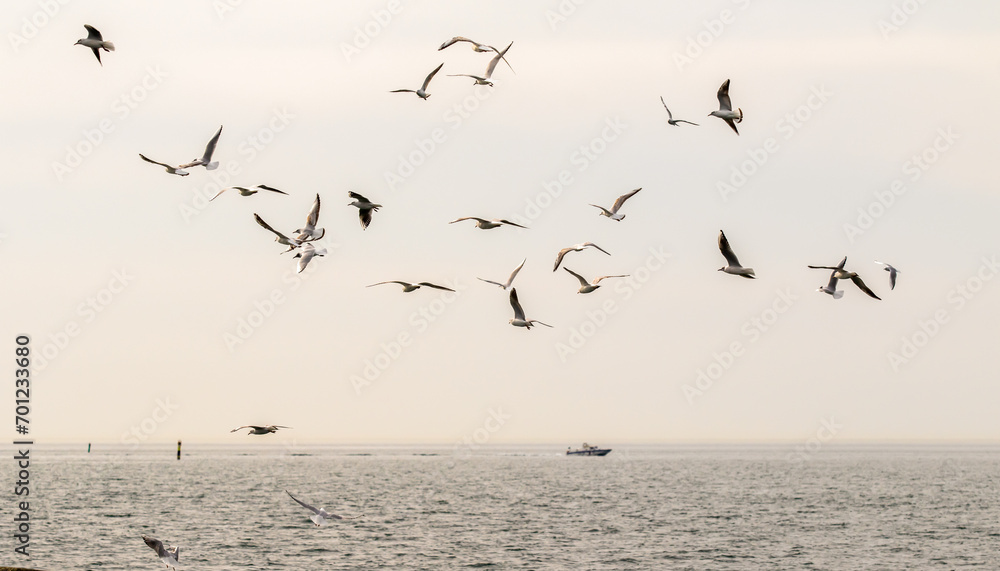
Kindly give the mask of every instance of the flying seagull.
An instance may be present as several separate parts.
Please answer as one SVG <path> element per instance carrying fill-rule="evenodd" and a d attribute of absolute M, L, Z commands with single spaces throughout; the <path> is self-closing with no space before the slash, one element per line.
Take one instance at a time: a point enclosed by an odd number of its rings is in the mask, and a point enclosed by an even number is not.
<path fill-rule="evenodd" d="M 867 287 L 856 272 L 849 272 L 844 269 L 847 259 L 846 255 L 843 260 L 836 266 L 815 266 L 809 265 L 808 267 L 812 269 L 827 269 L 832 270 L 830 281 L 828 285 L 817 290 L 832 295 L 835 299 L 839 298 L 836 289 L 837 280 L 842 279 L 849 279 L 860 289 L 872 298 L 879 300 L 881 299 Z"/>
<path fill-rule="evenodd" d="M 276 425 L 267 425 L 263 426 L 251 425 L 243 426 L 231 430 L 231 433 L 247 428 L 252 429 L 246 434 L 251 435 L 263 435 L 273 433 L 280 429 L 290 429 L 291 427 Z"/>
<path fill-rule="evenodd" d="M 510 287 L 512 283 L 516 276 L 523 266 L 526 260 L 526 257 L 518 267 L 514 269 L 505 283 L 501 283 L 481 278 L 476 278 L 482 281 L 499 286 L 500 288 L 505 290 Z"/>
<path fill-rule="evenodd" d="M 615 202 L 610 211 L 600 206 L 593 204 L 590 205 L 600 209 L 602 211 L 598 214 L 608 217 L 613 220 L 620 221 L 624 219 L 625 215 L 623 214 L 618 214 L 618 210 L 623 206 L 624 202 L 641 190 L 641 187 L 628 193 L 621 195 Z"/>
<path fill-rule="evenodd" d="M 350 520 L 357 519 L 363 516 L 365 514 L 360 514 L 356 516 L 343 516 L 327 512 L 322 508 L 317 508 L 301 501 L 294 497 L 286 490 L 284 491 L 296 502 L 314 513 L 310 518 L 317 527 L 325 525 L 327 519 L 344 520 Z"/>
<path fill-rule="evenodd" d="M 512 288 L 510 292 L 510 303 L 514 312 L 514 318 L 508 321 L 510 324 L 517 327 L 524 327 L 530 330 L 531 326 L 537 323 L 551 328 L 552 326 L 537 320 L 529 320 L 525 318 L 525 314 L 518 300 L 516 292 L 516 288 Z"/>
<path fill-rule="evenodd" d="M 139 155 L 141 159 L 147 162 L 164 167 L 167 173 L 173 174 L 181 176 L 187 176 L 189 173 L 186 171 L 182 170 L 178 167 L 155 161 L 148 158 L 140 153 Z"/>
<path fill-rule="evenodd" d="M 520 228 L 527 229 L 527 227 L 511 222 L 505 219 L 496 219 L 488 220 L 476 217 L 463 217 L 452 221 L 448 223 L 451 224 L 466 220 L 476 220 L 476 227 L 483 229 L 490 229 L 498 227 L 505 224 L 515 226 Z"/>
<path fill-rule="evenodd" d="M 427 282 L 412 283 L 401 281 L 385 281 L 365 286 L 370 287 L 386 284 L 398 284 L 403 286 L 403 292 L 411 292 L 416 290 L 423 286 L 443 290 L 454 292 L 456 290 L 446 287 L 437 285 Z"/>
<path fill-rule="evenodd" d="M 619 278 L 628 277 L 628 275 L 612 275 L 599 277 L 589 282 L 579 274 L 571 270 L 567 267 L 562 268 L 578 279 L 581 285 L 578 291 L 578 293 L 584 294 L 592 292 L 600 287 L 599 282 L 604 279 L 609 278 Z"/>
<path fill-rule="evenodd" d="M 363 196 L 352 191 L 348 191 L 349 197 L 354 199 L 354 201 L 348 205 L 358 207 L 360 221 L 362 228 L 365 229 L 369 226 L 372 220 L 372 212 L 377 211 L 382 205 L 373 203 Z"/>
<path fill-rule="evenodd" d="M 260 191 L 264 190 L 287 195 L 288 193 L 266 185 L 259 184 L 249 188 L 238 186 L 229 187 L 221 189 L 218 193 L 208 200 L 212 201 L 223 193 L 229 190 L 237 190 L 241 196 L 250 196 Z"/>
<path fill-rule="evenodd" d="M 311 241 L 321 239 L 325 234 L 325 228 L 316 229 L 321 203 L 319 194 L 317 192 L 313 205 L 307 218 L 306 224 L 302 228 L 294 230 L 298 235 L 296 238 L 301 242 Z"/>
<path fill-rule="evenodd" d="M 172 547 L 166 550 L 160 540 L 144 535 L 141 536 L 147 546 L 154 550 L 162 562 L 169 568 L 175 569 L 178 564 L 179 556 L 179 547 Z"/>
<path fill-rule="evenodd" d="M 680 119 L 674 120 L 671 112 L 667 106 L 662 96 L 660 98 L 663 105 L 668 113 L 668 124 L 672 126 L 679 126 L 679 123 L 686 123 L 691 125 L 698 126 L 698 124 L 686 120 Z"/>
<path fill-rule="evenodd" d="M 404 92 L 409 92 L 414 93 L 423 100 L 427 100 L 430 95 L 426 90 L 430 82 L 435 75 L 443 66 L 443 62 L 439 66 L 432 71 L 425 79 L 419 90 L 404 89 L 400 89 L 389 91 L 393 93 Z"/>
<path fill-rule="evenodd" d="M 889 264 L 881 262 L 876 260 L 875 263 L 884 266 L 884 270 L 889 272 L 890 284 L 890 289 L 893 290 L 895 285 L 897 274 L 899 270 Z"/>
<path fill-rule="evenodd" d="M 490 52 L 501 53 L 495 47 L 479 43 L 467 38 L 459 36 L 456 36 L 442 44 L 438 49 L 438 52 L 458 42 L 466 42 L 470 43 L 473 50 L 477 52 Z M 511 70 L 514 71 L 506 59 L 501 57 Z"/>
<path fill-rule="evenodd" d="M 743 278 L 755 279 L 754 269 L 741 266 L 727 239 L 722 230 L 720 230 L 720 234 L 718 238 L 718 245 L 721 252 L 725 258 L 728 265 L 720 268 L 717 270 L 730 274 L 742 276 Z"/>
<path fill-rule="evenodd" d="M 99 49 L 107 51 L 115 51 L 115 47 L 112 42 L 103 40 L 101 32 L 89 25 L 85 24 L 85 27 L 88 32 L 88 38 L 80 39 L 73 45 L 83 45 L 92 49 L 93 53 L 103 67 Z"/>
<path fill-rule="evenodd" d="M 181 168 L 186 168 L 198 166 L 203 166 L 208 170 L 213 170 L 217 168 L 219 164 L 218 160 L 214 162 L 211 159 L 222 131 L 223 127 L 221 125 L 217 132 L 207 144 L 202 157 L 194 159 L 192 162 L 178 166 Z"/>
<path fill-rule="evenodd" d="M 557 270 L 564 256 L 571 251 L 581 251 L 589 246 L 597 249 L 608 255 L 611 254 L 591 242 L 587 242 L 578 244 L 560 250 L 555 261 L 553 272 Z"/>
<path fill-rule="evenodd" d="M 317 249 L 310 243 L 305 243 L 299 252 L 294 255 L 293 258 L 300 258 L 300 259 L 297 265 L 297 273 L 301 273 L 307 266 L 314 256 L 324 256 L 327 252 L 326 248 Z"/>
<path fill-rule="evenodd" d="M 287 251 L 297 248 L 302 244 L 301 240 L 290 238 L 272 228 L 269 224 L 264 221 L 258 214 L 254 213 L 255 221 L 261 226 L 276 235 L 275 241 L 281 244 L 289 246 Z"/>
<path fill-rule="evenodd" d="M 512 42 L 502 51 L 497 53 L 495 57 L 491 59 L 484 76 L 479 76 L 467 74 L 450 74 L 451 77 L 462 76 L 472 78 L 475 80 L 475 85 L 481 85 L 494 86 L 490 79 L 497 64 L 504 56 L 511 46 L 513 42 Z"/>
<path fill-rule="evenodd" d="M 736 112 L 733 111 L 729 93 L 730 80 L 728 78 L 720 87 L 717 94 L 720 106 L 720 110 L 711 112 L 708 116 L 715 116 L 721 118 L 739 135 L 736 124 L 741 122 L 743 117 L 742 110 L 738 108 Z"/>

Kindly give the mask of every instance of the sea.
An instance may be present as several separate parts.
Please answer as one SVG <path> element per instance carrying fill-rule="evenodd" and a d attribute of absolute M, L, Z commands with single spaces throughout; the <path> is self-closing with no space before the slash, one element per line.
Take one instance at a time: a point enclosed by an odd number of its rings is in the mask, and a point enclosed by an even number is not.
<path fill-rule="evenodd" d="M 252 446 L 186 446 L 179 461 L 174 446 L 106 447 L 97 444 L 89 454 L 85 445 L 32 447 L 28 498 L 15 496 L 16 466 L 13 460 L 0 461 L 5 500 L 0 564 L 47 570 L 153 570 L 166 568 L 140 538 L 143 533 L 180 547 L 180 569 L 411 570 L 492 569 L 562 570 L 831 570 L 1000 569 L 1000 446 L 824 446 L 817 449 L 782 445 L 684 446 L 616 446 L 607 457 L 566 456 L 564 447 L 550 446 Z M 14 552 L 18 501 L 29 500 L 29 559 Z M 359 519 L 331 521 L 319 528 L 285 490 L 307 503 Z"/>

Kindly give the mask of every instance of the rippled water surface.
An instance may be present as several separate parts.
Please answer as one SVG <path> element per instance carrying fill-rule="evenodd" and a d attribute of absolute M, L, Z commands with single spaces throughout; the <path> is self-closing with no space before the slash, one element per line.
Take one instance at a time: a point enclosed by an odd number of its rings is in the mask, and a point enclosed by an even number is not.
<path fill-rule="evenodd" d="M 553 448 L 491 448 L 456 456 L 450 448 L 269 448 L 191 448 L 179 462 L 168 448 L 86 453 L 65 448 L 32 450 L 32 560 L 24 561 L 12 555 L 13 525 L 6 516 L 6 550 L 0 561 L 47 569 L 164 569 L 139 536 L 146 533 L 180 547 L 184 569 L 712 569 L 951 569 L 969 567 L 1000 569 L 1000 448 L 838 448 L 801 456 L 779 447 L 709 448 L 675 447 L 618 447 L 605 458 L 566 457 Z M 284 494 L 286 489 L 307 502 L 344 515 L 365 514 L 361 519 L 314 527 L 307 512 Z M 10 514 L 15 504 L 13 462 L 0 462 L 0 477 L 9 484 L 3 513 Z"/>

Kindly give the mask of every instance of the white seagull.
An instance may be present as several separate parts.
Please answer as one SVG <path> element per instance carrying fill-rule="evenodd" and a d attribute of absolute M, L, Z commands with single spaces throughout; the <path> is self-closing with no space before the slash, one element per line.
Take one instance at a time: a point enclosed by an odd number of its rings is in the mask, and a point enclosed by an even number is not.
<path fill-rule="evenodd" d="M 535 323 L 540 324 L 551 328 L 552 326 L 534 319 L 529 320 L 525 318 L 525 314 L 519 303 L 516 292 L 516 288 L 512 288 L 510 292 L 510 303 L 514 312 L 514 318 L 508 321 L 510 324 L 517 327 L 524 327 L 529 330 Z"/>
<path fill-rule="evenodd" d="M 718 245 L 721 252 L 725 258 L 728 265 L 717 269 L 729 274 L 742 276 L 743 278 L 755 279 L 755 274 L 752 268 L 741 266 L 727 239 L 722 230 L 720 230 L 720 234 L 718 238 Z"/>
<path fill-rule="evenodd" d="M 249 188 L 238 186 L 229 187 L 221 189 L 218 193 L 208 200 L 212 201 L 223 193 L 229 190 L 237 190 L 241 196 L 250 196 L 260 191 L 268 191 L 287 195 L 288 193 L 266 185 L 259 184 Z"/>
<path fill-rule="evenodd" d="M 391 93 L 408 92 L 414 93 L 423 100 L 427 100 L 430 95 L 426 90 L 431 80 L 435 75 L 443 66 L 443 62 L 439 66 L 432 71 L 425 79 L 419 90 L 403 89 L 399 89 L 390 91 Z"/>
<path fill-rule="evenodd" d="M 890 289 L 893 290 L 895 285 L 897 274 L 899 270 L 889 264 L 881 262 L 876 260 L 875 263 L 884 266 L 884 270 L 889 272 L 890 284 Z"/>
<path fill-rule="evenodd" d="M 496 219 L 488 220 L 476 217 L 463 217 L 452 221 L 448 223 L 451 224 L 466 220 L 476 220 L 476 227 L 483 229 L 490 229 L 498 227 L 505 224 L 515 226 L 520 228 L 527 229 L 527 227 L 511 222 L 505 219 Z"/>
<path fill-rule="evenodd" d="M 186 176 L 190 174 L 186 171 L 182 170 L 178 167 L 155 161 L 148 158 L 140 153 L 139 155 L 141 159 L 147 162 L 164 167 L 167 173 L 173 174 L 181 176 Z"/>
<path fill-rule="evenodd" d="M 281 244 L 289 246 L 288 250 L 285 250 L 286 252 L 301 246 L 302 242 L 301 240 L 290 238 L 272 228 L 269 224 L 264 221 L 258 214 L 254 213 L 254 218 L 259 225 L 276 235 L 275 241 Z"/>
<path fill-rule="evenodd" d="M 327 252 L 326 248 L 317 249 L 310 243 L 305 243 L 299 252 L 294 255 L 293 258 L 300 258 L 300 259 L 297 265 L 297 273 L 301 273 L 313 258 L 315 256 L 325 256 Z"/>
<path fill-rule="evenodd" d="M 325 525 L 327 519 L 344 520 L 350 520 L 357 519 L 363 516 L 365 514 L 360 514 L 356 516 L 343 516 L 327 512 L 325 509 L 312 506 L 297 499 L 286 490 L 284 491 L 296 502 L 314 513 L 310 518 L 317 527 Z"/>
<path fill-rule="evenodd" d="M 615 275 L 603 276 L 596 278 L 590 282 L 589 282 L 579 274 L 571 270 L 567 267 L 562 268 L 578 279 L 581 285 L 577 293 L 586 294 L 594 291 L 600 287 L 599 282 L 608 278 L 621 278 L 628 277 L 628 275 Z"/>
<path fill-rule="evenodd" d="M 837 279 L 849 279 L 866 294 L 877 300 L 882 300 L 867 287 L 856 272 L 849 272 L 844 269 L 847 259 L 846 255 L 841 262 L 836 266 L 815 266 L 809 265 L 808 267 L 814 269 L 827 269 L 832 270 L 830 280 L 828 285 L 817 290 L 831 295 L 836 299 L 842 296 L 843 292 L 836 292 Z"/>
<path fill-rule="evenodd" d="M 251 435 L 263 435 L 273 433 L 280 429 L 290 429 L 291 427 L 276 425 L 267 425 L 263 426 L 251 425 L 245 425 L 231 430 L 231 433 L 248 428 L 251 430 L 246 434 Z"/>
<path fill-rule="evenodd" d="M 481 85 L 494 86 L 490 79 L 495 68 L 499 61 L 504 58 L 505 53 L 509 50 L 513 42 L 512 42 L 502 51 L 497 53 L 495 57 L 491 59 L 484 76 L 479 76 L 467 74 L 449 74 L 449 76 L 455 77 L 462 76 L 472 78 L 475 80 L 475 85 Z"/>
<path fill-rule="evenodd" d="M 325 235 L 325 228 L 316 229 L 320 210 L 320 197 L 317 192 L 313 205 L 307 218 L 306 225 L 294 231 L 299 234 L 296 238 L 301 242 L 312 241 L 320 239 Z"/>
<path fill-rule="evenodd" d="M 99 50 L 102 49 L 106 51 L 115 51 L 115 47 L 112 42 L 103 40 L 101 32 L 89 25 L 85 24 L 85 27 L 88 32 L 88 38 L 80 39 L 73 45 L 82 45 L 91 48 L 99 63 L 103 66 Z"/>
<path fill-rule="evenodd" d="M 398 284 L 403 286 L 403 292 L 411 292 L 416 290 L 423 286 L 443 290 L 454 292 L 456 290 L 446 287 L 437 285 L 427 282 L 412 283 L 401 281 L 385 281 L 365 286 L 370 287 L 386 284 Z"/>
<path fill-rule="evenodd" d="M 599 250 L 608 255 L 611 254 L 591 242 L 586 242 L 578 244 L 560 250 L 555 261 L 553 272 L 557 270 L 563 259 L 566 254 L 571 251 L 581 251 L 589 246 Z"/>
<path fill-rule="evenodd" d="M 476 278 L 482 281 L 499 286 L 500 288 L 505 290 L 511 287 L 511 285 L 516 276 L 523 266 L 526 260 L 526 257 L 521 263 L 510 275 L 505 284 L 481 278 Z"/>
<path fill-rule="evenodd" d="M 733 111 L 729 93 L 730 80 L 728 78 L 720 87 L 717 94 L 720 106 L 720 110 L 711 112 L 708 116 L 715 116 L 721 118 L 739 135 L 739 133 L 735 124 L 741 122 L 743 117 L 742 110 L 738 108 L 736 112 Z"/>
<path fill-rule="evenodd" d="M 356 206 L 359 210 L 359 216 L 361 225 L 363 229 L 366 229 L 372 221 L 372 213 L 373 211 L 377 212 L 382 205 L 373 203 L 363 196 L 352 191 L 348 191 L 349 197 L 354 199 L 354 202 L 347 204 L 350 206 Z"/>
<path fill-rule="evenodd" d="M 160 540 L 144 535 L 141 536 L 147 546 L 154 550 L 162 562 L 169 568 L 175 569 L 178 564 L 179 556 L 179 547 L 176 546 L 169 549 L 165 549 L 163 544 Z"/>
<path fill-rule="evenodd" d="M 679 123 L 686 123 L 691 125 L 698 126 L 698 124 L 686 120 L 680 119 L 677 120 L 673 119 L 672 114 L 665 102 L 662 96 L 660 98 L 662 103 L 664 107 L 668 113 L 668 124 L 672 126 L 679 126 Z"/>
<path fill-rule="evenodd" d="M 624 219 L 625 215 L 623 214 L 618 214 L 618 211 L 627 200 L 641 190 L 642 188 L 640 187 L 628 193 L 624 194 L 617 198 L 610 211 L 598 205 L 590 204 L 590 205 L 600 209 L 602 211 L 598 214 L 608 217 L 613 220 L 620 221 Z"/>
<path fill-rule="evenodd" d="M 194 159 L 192 162 L 178 166 L 181 168 L 186 168 L 198 166 L 203 166 L 208 170 L 213 170 L 217 168 L 220 163 L 217 161 L 213 162 L 212 157 L 223 128 L 221 125 L 219 129 L 209 142 L 206 147 L 202 157 Z"/>
<path fill-rule="evenodd" d="M 438 52 L 458 42 L 467 42 L 471 44 L 473 51 L 482 53 L 487 52 L 493 52 L 500 53 L 495 47 L 479 43 L 467 38 L 459 36 L 456 36 L 442 44 L 438 49 Z M 502 58 L 511 70 L 514 71 L 505 58 Z"/>

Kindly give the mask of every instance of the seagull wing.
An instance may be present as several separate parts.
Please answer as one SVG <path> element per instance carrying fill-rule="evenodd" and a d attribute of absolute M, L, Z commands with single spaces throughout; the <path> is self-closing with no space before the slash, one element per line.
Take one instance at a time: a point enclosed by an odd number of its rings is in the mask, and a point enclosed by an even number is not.
<path fill-rule="evenodd" d="M 492 284 L 505 289 L 510 284 L 501 284 L 501 283 L 476 277 L 481 281 L 483 281 L 486 283 Z"/>
<path fill-rule="evenodd" d="M 728 78 L 720 87 L 717 94 L 721 110 L 731 111 L 732 109 L 729 93 L 730 80 Z M 735 131 L 735 126 L 732 125 Z"/>
<path fill-rule="evenodd" d="M 526 262 L 526 257 L 521 263 L 510 275 L 508 279 L 506 284 L 501 286 L 505 288 L 510 286 L 515 278 Z"/>
<path fill-rule="evenodd" d="M 383 281 L 385 282 L 380 282 L 366 286 L 367 287 L 371 287 L 379 285 L 390 284 L 398 284 L 407 287 L 411 285 L 410 283 L 402 281 Z"/>
<path fill-rule="evenodd" d="M 235 432 L 240 430 L 250 428 L 248 429 L 253 429 L 262 428 L 260 427 L 246 425 L 248 426 L 242 426 L 231 430 L 230 433 Z"/>
<path fill-rule="evenodd" d="M 307 219 L 305 228 L 302 230 L 307 230 L 311 233 L 312 230 L 314 230 L 317 223 L 321 205 L 320 197 L 318 193 L 317 194 Z"/>
<path fill-rule="evenodd" d="M 390 91 L 392 93 L 407 92 L 414 93 L 417 91 L 410 89 L 399 89 Z"/>
<path fill-rule="evenodd" d="M 828 288 L 831 292 L 835 292 L 839 278 L 836 277 L 837 273 L 836 268 L 831 273 L 830 279 L 828 283 Z"/>
<path fill-rule="evenodd" d="M 217 132 L 207 144 L 202 159 L 202 161 L 206 164 L 210 163 L 223 128 L 221 125 Z"/>
<path fill-rule="evenodd" d="M 147 162 L 173 170 L 176 170 L 173 166 L 150 159 L 146 157 L 140 153 L 139 155 L 141 159 Z"/>
<path fill-rule="evenodd" d="M 847 256 L 845 256 L 839 264 L 838 263 L 837 269 L 842 269 L 845 267 L 847 259 Z"/>
<path fill-rule="evenodd" d="M 287 195 L 288 193 L 285 192 L 275 188 L 265 185 L 261 184 L 257 184 L 257 188 L 269 191 Z"/>
<path fill-rule="evenodd" d="M 565 255 L 569 252 L 574 250 L 574 248 L 565 248 L 559 251 L 554 266 L 553 271 L 556 271 L 561 263 Z"/>
<path fill-rule="evenodd" d="M 890 289 L 893 290 L 896 282 L 897 271 L 894 267 L 890 266 L 888 268 L 890 272 Z"/>
<path fill-rule="evenodd" d="M 627 200 L 641 190 L 641 187 L 619 197 L 615 202 L 612 208 L 612 212 L 615 213 L 619 210 L 626 200 Z"/>
<path fill-rule="evenodd" d="M 475 217 L 463 217 L 452 221 L 448 223 L 451 224 L 462 221 L 467 220 L 475 220 L 480 223 L 484 223 L 487 222 L 486 220 L 481 218 Z"/>
<path fill-rule="evenodd" d="M 601 206 L 594 204 L 588 204 L 594 207 L 596 207 L 603 211 L 604 215 L 605 215 L 609 217 L 614 213 Z"/>
<path fill-rule="evenodd" d="M 725 119 L 726 123 L 732 128 L 737 135 L 739 135 L 739 133 L 735 123 L 732 119 Z"/>
<path fill-rule="evenodd" d="M 665 101 L 662 96 L 660 97 L 661 101 L 661 102 L 668 113 L 668 117 L 671 121 L 672 119 L 672 114 L 665 102 Z"/>
<path fill-rule="evenodd" d="M 545 323 L 538 320 L 531 320 L 530 322 L 533 324 L 538 324 L 551 328 L 554 327 L 550 325 Z"/>
<path fill-rule="evenodd" d="M 234 187 L 228 187 L 222 189 L 212 197 L 208 201 L 212 201 L 223 193 L 231 188 L 236 188 Z"/>
<path fill-rule="evenodd" d="M 865 293 L 874 299 L 881 300 L 878 296 L 867 287 L 859 276 L 856 274 L 851 277 L 852 282 L 858 287 Z"/>
<path fill-rule="evenodd" d="M 488 66 L 486 71 L 485 78 L 489 79 L 499 61 L 503 58 L 505 54 L 511 47 L 513 42 L 511 42 L 503 51 L 497 52 L 497 54 L 490 62 Z"/>
<path fill-rule="evenodd" d="M 588 281 L 583 277 L 575 272 L 574 272 L 567 267 L 563 267 L 563 269 L 578 279 L 581 285 L 581 286 L 585 286 L 590 285 Z"/>
<path fill-rule="evenodd" d="M 102 33 L 95 28 L 87 24 L 83 25 L 88 32 L 88 39 L 93 40 L 103 41 Z"/>
<path fill-rule="evenodd" d="M 312 244 L 306 244 L 303 246 L 302 251 L 295 256 L 300 258 L 297 267 L 297 273 L 301 273 L 307 266 L 311 260 L 316 255 L 316 251 Z"/>
<path fill-rule="evenodd" d="M 610 253 L 595 244 L 591 242 L 588 242 L 583 244 L 583 246 L 587 246 L 595 248 L 604 253 L 608 255 L 610 255 Z"/>
<path fill-rule="evenodd" d="M 152 549 L 159 555 L 164 551 L 162 542 L 157 539 L 143 535 L 142 538 L 147 546 L 148 546 Z"/>
<path fill-rule="evenodd" d="M 720 230 L 720 234 L 718 238 L 718 245 L 728 264 L 733 267 L 741 267 L 741 266 L 727 239 L 722 230 Z"/>
<path fill-rule="evenodd" d="M 359 211 L 359 217 L 362 228 L 365 229 L 369 226 L 372 220 L 372 209 L 361 208 Z"/>
<path fill-rule="evenodd" d="M 458 42 L 469 42 L 473 44 L 478 45 L 477 43 L 467 38 L 459 36 L 457 36 L 443 43 L 438 49 L 438 51 L 442 50 Z"/>
<path fill-rule="evenodd" d="M 443 62 L 439 66 L 432 71 L 425 79 L 422 85 L 421 90 L 426 91 L 429 84 L 432 79 L 443 66 Z"/>
<path fill-rule="evenodd" d="M 348 193 L 350 198 L 367 203 L 371 203 L 372 202 L 365 197 L 353 191 L 349 191 Z"/>
<path fill-rule="evenodd" d="M 509 297 L 511 306 L 512 306 L 514 313 L 516 319 L 524 320 L 525 318 L 524 312 L 518 300 L 516 292 L 516 288 L 511 289 Z"/>
<path fill-rule="evenodd" d="M 257 223 L 264 228 L 273 233 L 280 238 L 286 241 L 291 241 L 286 236 L 279 232 L 275 230 L 261 218 L 258 214 L 254 213 L 254 216 Z"/>
<path fill-rule="evenodd" d="M 813 269 L 825 269 L 837 271 L 843 269 L 838 267 L 824 266 L 817 266 L 809 265 L 806 267 Z"/>
<path fill-rule="evenodd" d="M 689 121 L 681 119 L 673 121 L 676 123 L 686 123 L 695 126 L 699 126 L 699 124 Z"/>
<path fill-rule="evenodd" d="M 417 285 L 443 290 L 454 292 L 455 290 L 447 287 L 441 286 L 427 282 L 419 282 Z"/>
<path fill-rule="evenodd" d="M 498 221 L 504 224 L 515 226 L 520 228 L 527 229 L 527 227 L 521 225 L 516 223 L 514 223 L 505 219 L 501 219 Z"/>
<path fill-rule="evenodd" d="M 627 275 L 606 275 L 608 276 L 603 276 L 599 277 L 592 281 L 595 286 L 597 284 L 604 279 L 611 278 L 619 278 L 630 277 Z"/>
<path fill-rule="evenodd" d="M 296 502 L 302 506 L 316 514 L 322 515 L 323 510 L 321 510 L 315 507 L 305 503 L 291 495 L 287 490 L 285 490 L 288 495 Z"/>

